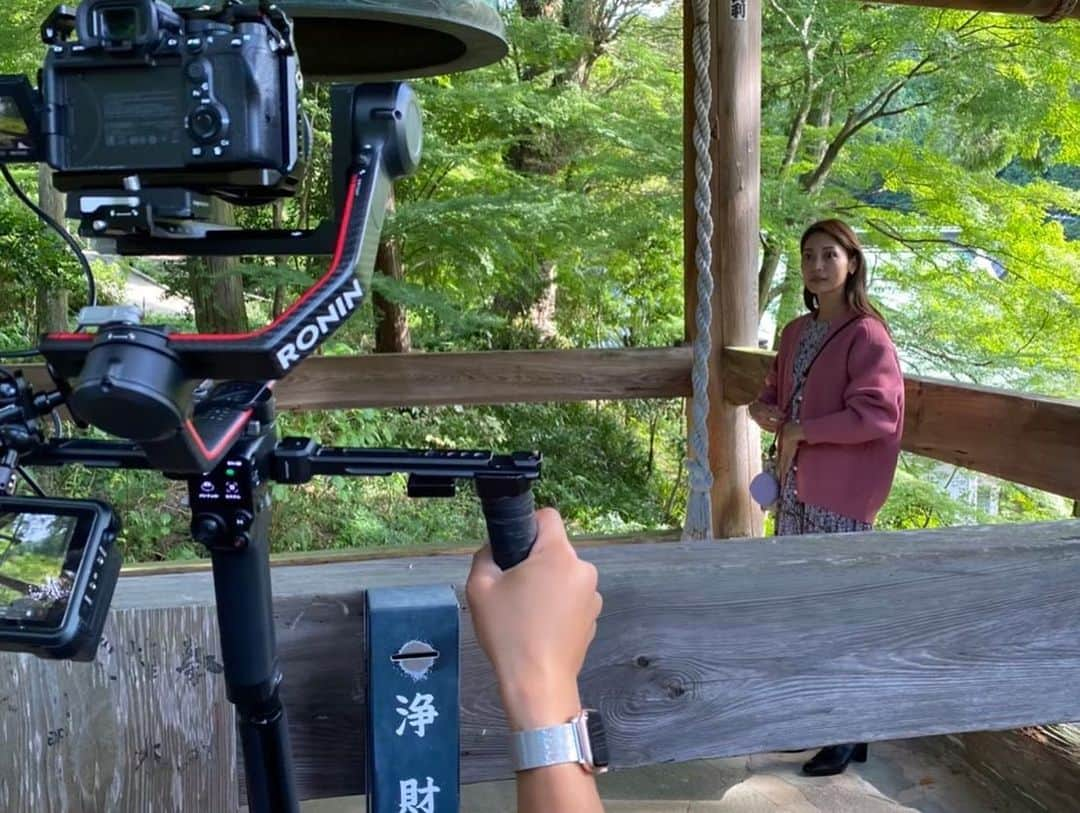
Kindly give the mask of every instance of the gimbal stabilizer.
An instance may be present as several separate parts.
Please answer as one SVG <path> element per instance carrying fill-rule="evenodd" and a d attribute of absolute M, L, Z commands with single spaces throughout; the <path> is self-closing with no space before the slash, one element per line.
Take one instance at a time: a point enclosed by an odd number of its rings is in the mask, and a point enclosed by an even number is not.
<path fill-rule="evenodd" d="M 248 400 L 250 412 L 238 438 L 232 442 L 219 464 L 209 473 L 187 476 L 193 537 L 209 549 L 212 561 L 217 611 L 228 698 L 236 705 L 251 811 L 293 811 L 297 809 L 285 712 L 278 695 L 282 676 L 278 668 L 271 608 L 272 600 L 269 562 L 270 482 L 301 484 L 318 475 L 364 476 L 408 472 L 411 496 L 452 496 L 456 479 L 474 479 L 482 504 L 496 561 L 505 569 L 525 558 L 536 537 L 531 484 L 540 474 L 540 457 L 533 454 L 496 455 L 479 451 L 426 451 L 323 448 L 308 438 L 292 437 L 277 441 L 274 431 L 273 398 L 268 388 L 235 382 L 219 386 L 217 396 Z M 135 444 L 70 440 L 47 444 L 22 458 L 27 465 L 82 465 L 146 469 L 156 467 Z"/>
<path fill-rule="evenodd" d="M 228 696 L 237 708 L 251 811 L 297 811 L 273 626 L 269 560 L 270 482 L 302 483 L 319 474 L 361 476 L 408 472 L 411 496 L 450 496 L 456 479 L 475 479 L 496 560 L 504 569 L 526 558 L 536 536 L 531 484 L 540 474 L 538 454 L 498 456 L 486 452 L 369 450 L 322 448 L 308 438 L 276 439 L 273 384 L 324 341 L 362 301 L 371 272 L 390 182 L 415 168 L 420 152 L 420 114 L 407 85 L 396 84 L 334 88 L 335 141 L 344 136 L 348 149 L 335 149 L 335 177 L 340 180 L 341 206 L 333 258 L 328 273 L 276 321 L 262 330 L 235 336 L 181 334 L 128 322 L 106 322 L 93 334 L 48 335 L 39 346 L 60 389 L 36 395 L 19 375 L 0 385 L 0 486 L 6 489 L 13 468 L 21 464 L 55 466 L 77 463 L 88 466 L 155 469 L 188 483 L 193 537 L 210 550 Z M 51 638 L 25 624 L 0 618 L 0 648 L 27 650 L 54 657 L 92 658 L 119 567 L 112 523 L 85 525 L 101 537 L 79 549 L 64 636 Z M 128 441 L 44 440 L 39 420 L 63 404 L 79 419 Z M 205 391 L 196 386 L 203 379 L 232 379 Z M 12 509 L 0 497 L 0 512 Z"/>

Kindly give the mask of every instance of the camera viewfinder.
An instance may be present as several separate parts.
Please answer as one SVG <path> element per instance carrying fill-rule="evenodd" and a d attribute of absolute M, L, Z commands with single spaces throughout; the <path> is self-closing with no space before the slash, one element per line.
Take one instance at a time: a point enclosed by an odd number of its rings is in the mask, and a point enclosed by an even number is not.
<path fill-rule="evenodd" d="M 131 6 L 121 7 L 114 6 L 97 9 L 95 17 L 95 29 L 98 36 L 102 41 L 115 45 L 135 42 L 141 31 L 138 7 Z"/>

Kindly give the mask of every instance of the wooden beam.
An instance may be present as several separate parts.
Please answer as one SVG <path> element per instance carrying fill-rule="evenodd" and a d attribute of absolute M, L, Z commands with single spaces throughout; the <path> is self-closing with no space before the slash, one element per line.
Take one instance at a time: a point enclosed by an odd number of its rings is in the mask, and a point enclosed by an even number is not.
<path fill-rule="evenodd" d="M 582 677 L 583 699 L 606 713 L 617 768 L 858 740 L 892 739 L 950 732 L 1014 728 L 1073 719 L 1080 713 L 1075 689 L 1080 671 L 1080 520 L 1024 526 L 963 527 L 944 531 L 812 536 L 743 541 L 651 544 L 585 549 L 582 556 L 598 565 L 605 607 Z M 299 788 L 303 799 L 364 791 L 363 587 L 433 583 L 463 584 L 470 559 L 458 556 L 274 569 L 275 617 Z M 0 788 L 18 771 L 21 786 L 45 787 L 60 763 L 40 739 L 73 708 L 80 715 L 62 754 L 67 771 L 98 778 L 98 794 L 143 792 L 130 726 L 157 743 L 164 723 L 150 713 L 155 702 L 178 709 L 186 653 L 195 648 L 203 665 L 221 662 L 213 631 L 183 624 L 183 636 L 149 626 L 134 639 L 144 652 L 154 651 L 161 671 L 136 709 L 127 695 L 110 693 L 108 676 L 90 681 L 73 666 L 35 662 L 33 680 L 10 678 L 17 656 L 0 656 L 0 720 L 6 736 Z M 505 729 L 490 668 L 478 649 L 466 609 L 462 621 L 462 777 L 467 783 L 508 777 Z M 213 592 L 209 573 L 122 579 L 113 615 L 176 613 L 211 605 Z M 223 731 L 221 675 L 207 667 L 199 680 L 216 690 L 213 698 L 184 695 L 184 721 L 215 719 Z M 222 775 L 202 766 L 191 773 L 213 783 Z M 140 654 L 132 648 L 123 667 L 138 672 Z M 83 686 L 70 702 L 54 700 L 75 685 Z M 234 759 L 224 759 L 220 767 L 239 780 Z M 85 809 L 136 809 L 119 802 Z M 159 762 L 178 758 L 171 744 Z M 51 697 L 47 712 L 36 705 Z"/>
<path fill-rule="evenodd" d="M 710 134 L 711 175 L 712 269 L 713 282 L 708 426 L 709 466 L 714 478 L 712 493 L 712 527 L 716 537 L 746 536 L 761 532 L 763 513 L 747 495 L 750 480 L 760 471 L 760 434 L 744 410 L 736 407 L 725 397 L 723 346 L 755 343 L 758 319 L 757 280 L 759 229 L 760 112 L 761 72 L 761 3 L 753 0 L 736 4 L 720 0 L 709 0 L 711 111 L 706 132 Z M 696 79 L 694 60 L 694 17 L 692 0 L 685 0 L 684 25 L 684 287 L 686 334 L 691 344 L 697 334 L 698 272 L 696 261 L 698 219 L 694 201 L 697 189 L 694 135 Z M 689 431 L 693 432 L 693 410 L 689 410 Z"/>
<path fill-rule="evenodd" d="M 907 379 L 909 403 L 904 445 L 907 450 L 1075 499 L 1080 497 L 1080 403 L 1034 397 L 973 387 L 961 387 L 943 382 Z"/>
<path fill-rule="evenodd" d="M 1080 497 L 1080 402 L 1062 400 L 910 376 L 906 376 L 906 415 L 902 447 L 908 451 L 1072 498 Z M 725 348 L 727 380 L 726 393 L 740 404 L 755 399 L 773 354 L 752 349 Z"/>
<path fill-rule="evenodd" d="M 682 397 L 691 395 L 689 347 L 655 349 L 540 351 L 457 354 L 419 354 L 318 358 L 308 360 L 279 386 L 279 405 L 296 410 L 360 407 Z M 1080 402 L 906 376 L 907 412 L 903 442 L 906 450 L 1072 498 L 1080 497 Z M 757 395 L 773 353 L 750 348 L 726 347 L 723 353 L 723 396 L 733 405 L 749 404 Z M 49 386 L 41 366 L 24 368 L 37 388 Z"/>
<path fill-rule="evenodd" d="M 724 370 L 725 379 L 724 384 L 725 395 L 732 404 L 747 405 L 757 399 L 772 361 L 776 354 L 774 351 L 757 349 L 749 346 L 729 346 L 724 348 L 725 365 Z"/>
<path fill-rule="evenodd" d="M 309 358 L 279 384 L 276 396 L 280 409 L 301 410 L 456 404 L 482 404 L 664 398 L 686 397 L 690 392 L 690 351 L 687 347 L 607 350 L 513 351 L 465 353 L 419 353 Z M 36 388 L 52 388 L 42 364 L 22 367 Z"/>
<path fill-rule="evenodd" d="M 960 9 L 985 12 L 1026 15 L 1038 18 L 1059 19 L 1071 18 L 1080 20 L 1080 5 L 1070 4 L 1068 0 L 873 0 L 873 2 L 919 6 L 926 7 Z"/>
<path fill-rule="evenodd" d="M 472 540 L 432 541 L 390 548 L 344 549 L 278 553 L 271 556 L 271 567 L 301 567 L 325 564 L 338 564 L 423 557 L 473 554 L 477 547 L 487 542 L 486 537 Z M 635 535 L 571 536 L 571 543 L 578 549 L 604 546 L 641 544 L 676 541 L 681 538 L 681 530 L 674 529 L 639 532 Z M 203 572 L 210 572 L 212 564 L 208 558 L 186 561 L 165 561 L 136 563 L 122 567 L 121 576 L 127 578 L 141 576 Z"/>

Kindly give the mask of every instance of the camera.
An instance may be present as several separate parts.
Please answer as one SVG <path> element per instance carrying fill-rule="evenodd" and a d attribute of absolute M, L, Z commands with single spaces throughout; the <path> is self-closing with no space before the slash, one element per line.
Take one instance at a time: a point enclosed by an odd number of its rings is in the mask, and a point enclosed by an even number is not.
<path fill-rule="evenodd" d="M 83 234 L 102 237 L 139 231 L 152 232 L 156 224 L 208 219 L 210 194 L 240 205 L 261 205 L 294 193 L 303 176 L 310 145 L 310 127 L 300 107 L 302 81 L 289 18 L 274 8 L 227 2 L 221 10 L 175 10 L 160 0 L 87 0 L 74 12 L 61 5 L 42 25 L 42 38 L 48 47 L 37 91 L 22 77 L 4 77 L 0 83 L 0 161 L 43 161 L 55 170 L 52 183 L 61 191 L 70 193 L 68 216 L 81 220 Z"/>
<path fill-rule="evenodd" d="M 86 661 L 93 661 L 120 569 L 120 556 L 115 543 L 120 524 L 111 508 L 102 502 L 84 500 L 28 499 L 0 497 L 0 629 L 5 649 L 28 652 L 42 657 Z"/>
<path fill-rule="evenodd" d="M 155 0 L 87 0 L 75 11 L 61 5 L 41 26 L 48 47 L 37 91 L 25 76 L 0 76 L 0 162 L 46 162 L 55 170 L 53 181 L 93 233 L 125 234 L 134 253 L 329 254 L 331 267 L 295 302 L 264 327 L 242 334 L 186 333 L 140 322 L 139 314 L 123 307 L 86 307 L 78 331 L 46 334 L 29 355 L 42 355 L 57 390 L 36 393 L 23 376 L 0 369 L 0 518 L 0 529 L 11 527 L 0 563 L 0 647 L 74 659 L 86 657 L 100 634 L 120 558 L 111 552 L 118 523 L 104 504 L 7 498 L 16 471 L 27 477 L 20 465 L 68 465 L 150 468 L 201 484 L 238 448 L 253 441 L 251 473 L 264 482 L 276 439 L 272 386 L 326 340 L 365 299 L 392 184 L 415 169 L 422 151 L 422 117 L 416 97 L 406 83 L 339 84 L 331 88 L 331 185 L 334 220 L 312 231 L 220 229 L 195 237 L 188 228 L 208 194 L 253 205 L 293 191 L 302 171 L 300 80 L 290 19 L 266 0 L 253 5 L 227 0 L 222 7 L 180 11 Z M 128 441 L 67 441 L 58 428 L 47 439 L 41 421 L 63 405 L 78 426 L 92 426 Z M 225 538 L 232 553 L 237 536 L 200 527 L 201 541 L 213 552 Z M 242 492 L 255 536 L 262 533 L 253 488 Z M 222 494 L 239 484 L 222 481 Z"/>

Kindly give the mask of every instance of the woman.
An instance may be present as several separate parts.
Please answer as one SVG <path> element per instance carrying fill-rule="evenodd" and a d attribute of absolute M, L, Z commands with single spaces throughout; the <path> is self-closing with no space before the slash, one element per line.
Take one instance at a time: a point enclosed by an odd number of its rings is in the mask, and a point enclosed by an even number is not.
<path fill-rule="evenodd" d="M 904 383 L 894 345 L 885 322 L 868 298 L 866 261 L 855 233 L 843 221 L 832 219 L 814 223 L 803 234 L 801 242 L 804 301 L 809 311 L 784 327 L 777 355 L 758 400 L 750 406 L 750 416 L 765 430 L 776 433 L 778 451 L 777 472 L 781 483 L 776 519 L 777 535 L 869 531 L 890 490 L 899 454 L 904 411 Z M 826 747 L 802 767 L 808 775 L 825 776 L 842 772 L 851 760 L 866 761 L 866 743 L 851 743 Z"/>

